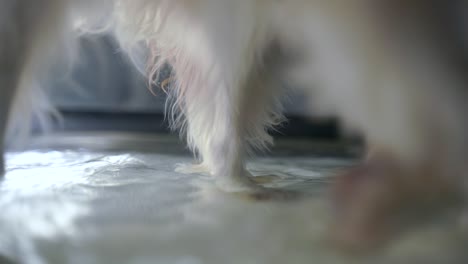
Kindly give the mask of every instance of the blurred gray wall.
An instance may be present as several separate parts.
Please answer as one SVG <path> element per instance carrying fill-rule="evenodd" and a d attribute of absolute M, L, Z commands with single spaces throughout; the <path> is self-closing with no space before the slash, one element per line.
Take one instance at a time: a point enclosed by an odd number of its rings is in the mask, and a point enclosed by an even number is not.
<path fill-rule="evenodd" d="M 69 111 L 92 111 L 146 113 L 164 113 L 165 95 L 163 91 L 153 88 L 158 96 L 154 96 L 149 90 L 146 80 L 135 68 L 110 37 L 96 36 L 86 37 L 82 38 L 79 45 L 78 62 L 71 71 L 62 65 L 58 65 L 50 79 L 51 93 L 52 102 L 60 109 L 65 109 Z M 287 114 L 291 115 L 300 116 L 304 114 L 304 97 L 297 94 L 291 94 L 285 102 Z"/>

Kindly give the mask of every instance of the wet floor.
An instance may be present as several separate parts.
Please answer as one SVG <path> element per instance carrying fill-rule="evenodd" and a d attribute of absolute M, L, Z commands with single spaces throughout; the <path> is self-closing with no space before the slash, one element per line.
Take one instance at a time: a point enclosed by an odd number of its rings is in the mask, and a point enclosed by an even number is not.
<path fill-rule="evenodd" d="M 202 174 L 187 175 L 174 172 L 175 164 L 192 162 L 191 158 L 177 140 L 163 138 L 148 140 L 140 137 L 136 140 L 93 135 L 95 136 L 57 137 L 39 141 L 34 148 L 20 152 L 12 152 L 7 155 L 7 173 L 0 185 L 0 253 L 14 263 L 133 263 L 137 264 L 156 263 L 170 264 L 287 263 L 467 263 L 467 240 L 457 219 L 448 217 L 413 230 L 387 248 L 370 256 L 352 257 L 329 246 L 326 238 L 329 213 L 326 191 L 333 173 L 353 164 L 353 160 L 336 151 L 305 151 L 304 144 L 280 142 L 281 148 L 272 155 L 254 159 L 247 165 L 253 175 L 275 177 L 262 177 L 265 187 L 299 191 L 304 198 L 290 201 L 272 201 L 260 202 L 220 192 L 213 185 L 213 178 Z M 43 148 L 47 140 L 49 148 Z M 76 144 L 86 148 L 77 149 Z"/>

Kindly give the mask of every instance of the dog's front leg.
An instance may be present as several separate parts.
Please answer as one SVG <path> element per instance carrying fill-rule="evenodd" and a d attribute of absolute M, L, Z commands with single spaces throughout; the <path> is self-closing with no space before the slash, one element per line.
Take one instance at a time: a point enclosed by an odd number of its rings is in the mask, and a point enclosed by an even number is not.
<path fill-rule="evenodd" d="M 216 62 L 214 71 L 206 74 L 207 78 L 199 85 L 203 87 L 193 87 L 194 91 L 187 91 L 184 96 L 185 106 L 185 113 L 187 120 L 187 133 L 188 141 L 201 160 L 199 167 L 203 168 L 215 177 L 217 186 L 226 191 L 242 191 L 254 189 L 256 185 L 249 179 L 245 166 L 245 160 L 247 144 L 246 137 L 248 109 L 245 105 L 247 94 L 247 77 L 240 72 L 251 68 L 246 57 L 247 49 L 235 53 L 244 59 L 237 58 L 239 64 L 233 65 L 234 59 L 226 63 Z M 230 67 L 221 68 L 224 63 Z"/>
<path fill-rule="evenodd" d="M 9 111 L 13 97 L 16 84 L 15 77 L 14 79 L 15 73 L 5 68 L 6 65 L 9 65 L 9 61 L 2 56 L 4 52 L 4 48 L 2 45 L 0 48 L 0 112 L 0 149 L 1 153 L 0 158 L 0 176 L 4 174 L 5 170 L 4 158 L 3 154 L 5 145 L 5 140 L 6 128 L 8 119 Z M 1 35 L 0 39 L 4 40 Z"/>
<path fill-rule="evenodd" d="M 28 24 L 27 12 L 29 1 L 20 1 L 4 0 L 0 2 L 0 41 L 1 39 L 0 48 L 0 149 L 1 153 L 0 158 L 0 175 L 4 174 L 5 168 L 4 159 L 5 137 L 8 120 L 9 115 L 16 89 L 19 84 L 21 72 L 25 59 L 26 42 L 27 36 L 30 31 Z"/>
<path fill-rule="evenodd" d="M 179 46 L 179 55 L 172 64 L 177 79 L 176 84 L 178 92 L 178 103 L 186 119 L 185 126 L 189 146 L 196 152 L 201 163 L 193 167 L 184 167 L 184 172 L 195 172 L 206 171 L 215 176 L 218 187 L 227 191 L 243 191 L 259 188 L 251 180 L 245 168 L 245 157 L 250 143 L 247 139 L 253 126 L 264 126 L 263 120 L 258 120 L 257 124 L 253 124 L 252 116 L 258 116 L 258 113 L 252 113 L 252 109 L 263 109 L 263 107 L 253 107 L 248 104 L 267 104 L 263 98 L 257 99 L 258 103 L 248 97 L 253 95 L 251 80 L 252 73 L 258 57 L 256 53 L 265 44 L 262 35 L 262 25 L 259 25 L 258 19 L 261 15 L 260 11 L 254 2 L 246 2 L 220 1 L 209 8 L 216 8 L 216 14 L 211 10 L 197 18 L 197 26 L 190 32 L 202 32 L 198 34 L 186 34 L 186 42 L 191 44 Z M 260 135 L 257 140 L 265 140 L 266 135 Z"/>
<path fill-rule="evenodd" d="M 0 175 L 3 175 L 5 170 L 3 152 L 4 154 L 6 132 L 13 106 L 13 101 L 15 101 L 15 109 L 21 111 L 25 109 L 31 109 L 28 105 L 17 97 L 32 96 L 31 102 L 37 101 L 32 90 L 33 83 L 31 83 L 33 76 L 39 69 L 43 69 L 47 64 L 49 58 L 53 53 L 60 29 L 64 26 L 67 2 L 66 0 L 0 0 Z M 23 116 L 29 116 L 28 113 L 21 112 L 19 116 L 21 122 L 30 122 Z"/>

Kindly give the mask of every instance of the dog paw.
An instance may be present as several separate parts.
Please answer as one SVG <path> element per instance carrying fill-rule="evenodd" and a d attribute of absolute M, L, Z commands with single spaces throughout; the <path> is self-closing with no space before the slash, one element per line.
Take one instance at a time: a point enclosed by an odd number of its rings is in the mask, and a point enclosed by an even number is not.
<path fill-rule="evenodd" d="M 210 173 L 210 171 L 208 167 L 202 163 L 198 164 L 177 164 L 175 170 L 175 172 L 185 174 L 195 174 L 206 173 Z"/>
<path fill-rule="evenodd" d="M 270 188 L 263 187 L 261 184 L 270 183 L 278 179 L 278 176 L 253 176 L 247 172 L 241 177 L 229 177 L 217 178 L 216 183 L 217 187 L 223 191 L 236 194 L 242 198 L 252 201 L 287 201 L 296 199 L 300 197 L 299 193 L 295 191 Z"/>
<path fill-rule="evenodd" d="M 264 188 L 259 185 L 248 175 L 251 175 L 247 173 L 240 176 L 224 176 L 216 177 L 216 186 L 223 191 L 232 193 L 241 192 L 249 192 L 258 190 Z"/>

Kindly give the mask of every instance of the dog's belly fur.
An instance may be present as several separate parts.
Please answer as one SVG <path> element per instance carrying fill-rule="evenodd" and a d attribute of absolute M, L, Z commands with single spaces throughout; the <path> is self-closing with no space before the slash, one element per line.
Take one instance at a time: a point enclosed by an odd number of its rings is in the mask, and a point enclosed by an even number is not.
<path fill-rule="evenodd" d="M 388 157 L 406 171 L 424 171 L 431 166 L 434 177 L 465 185 L 465 158 L 467 149 L 466 95 L 464 71 L 465 52 L 461 35 L 452 34 L 453 23 L 446 18 L 454 4 L 434 6 L 437 1 L 386 1 L 350 0 L 336 1 L 304 0 L 104 0 L 100 1 L 44 0 L 0 0 L 0 132 L 0 149 L 4 148 L 4 140 L 8 125 L 11 131 L 28 130 L 17 125 L 18 120 L 26 122 L 37 107 L 44 109 L 44 103 L 34 104 L 42 91 L 37 89 L 36 75 L 47 67 L 57 47 L 71 32 L 77 14 L 93 17 L 106 16 L 123 48 L 131 54 L 142 44 L 151 51 L 148 66 L 148 79 L 153 80 L 161 66 L 168 62 L 174 70 L 169 93 L 174 102 L 169 112 L 173 127 L 178 128 L 186 135 L 188 144 L 197 157 L 197 165 L 183 167 L 184 172 L 208 172 L 214 176 L 219 187 L 228 191 L 265 191 L 252 182 L 245 167 L 246 154 L 269 147 L 272 142 L 267 130 L 282 121 L 281 93 L 276 75 L 283 74 L 283 79 L 300 84 L 313 93 L 316 100 L 341 117 L 346 125 L 363 133 L 376 156 Z M 294 64 L 285 66 L 291 55 Z M 412 173 L 401 173 L 411 178 Z M 3 157 L 0 164 L 3 169 Z"/>

